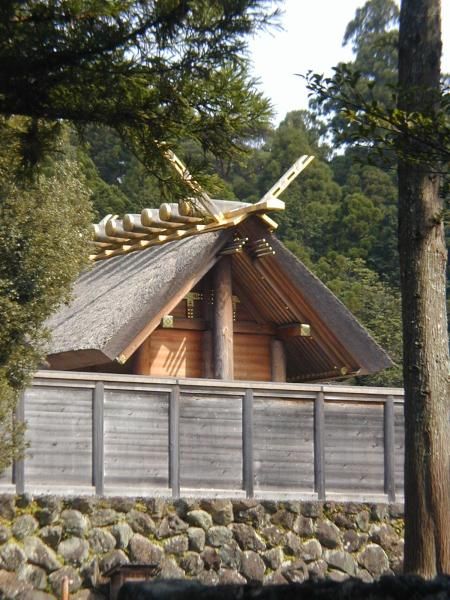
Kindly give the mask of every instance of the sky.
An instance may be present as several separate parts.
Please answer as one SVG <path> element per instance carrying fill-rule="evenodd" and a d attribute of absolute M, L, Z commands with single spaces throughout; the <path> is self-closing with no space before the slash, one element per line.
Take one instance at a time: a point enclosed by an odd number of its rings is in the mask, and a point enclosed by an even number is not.
<path fill-rule="evenodd" d="M 320 73 L 331 74 L 331 68 L 341 61 L 352 60 L 351 47 L 342 47 L 342 41 L 347 24 L 351 21 L 357 9 L 365 4 L 365 0 L 285 0 L 282 6 L 284 13 L 281 22 L 284 30 L 276 30 L 260 33 L 250 44 L 251 57 L 253 64 L 253 73 L 261 82 L 259 87 L 272 101 L 276 114 L 274 121 L 278 123 L 288 111 L 307 107 L 308 99 L 305 81 L 295 73 L 305 74 L 310 70 Z M 450 72 L 450 0 L 442 0 L 443 55 L 442 60 L 442 72 Z"/>

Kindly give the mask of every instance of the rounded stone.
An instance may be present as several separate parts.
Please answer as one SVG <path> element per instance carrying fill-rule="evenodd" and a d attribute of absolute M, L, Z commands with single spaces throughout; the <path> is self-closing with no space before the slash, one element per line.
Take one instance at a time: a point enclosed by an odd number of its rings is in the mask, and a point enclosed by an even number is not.
<path fill-rule="evenodd" d="M 233 506 L 230 500 L 216 499 L 211 500 L 206 500 L 202 501 L 201 505 L 203 509 L 207 511 L 211 516 L 215 524 L 225 526 L 233 522 L 234 519 Z"/>
<path fill-rule="evenodd" d="M 275 547 L 282 544 L 284 540 L 284 533 L 277 527 L 271 524 L 270 526 L 262 528 L 261 531 L 262 534 L 267 541 L 268 547 Z"/>
<path fill-rule="evenodd" d="M 400 539 L 393 527 L 391 525 L 386 523 L 382 523 L 381 525 L 375 524 L 371 525 L 369 532 L 369 537 L 371 541 L 381 546 L 387 552 L 391 550 L 396 547 L 399 543 Z"/>
<path fill-rule="evenodd" d="M 342 582 L 348 579 L 349 575 L 341 571 L 333 569 L 331 569 L 326 573 L 326 578 L 331 581 L 338 583 Z"/>
<path fill-rule="evenodd" d="M 164 541 L 163 545 L 164 551 L 168 554 L 175 554 L 180 555 L 188 551 L 189 545 L 188 537 L 185 535 L 178 535 Z"/>
<path fill-rule="evenodd" d="M 24 551 L 17 543 L 13 541 L 8 541 L 0 550 L 0 559 L 3 566 L 6 570 L 11 571 L 17 571 L 20 566 L 26 562 L 26 555 Z"/>
<path fill-rule="evenodd" d="M 160 565 L 159 577 L 162 579 L 184 579 L 185 575 L 184 571 L 180 568 L 174 560 L 170 558 L 162 558 Z"/>
<path fill-rule="evenodd" d="M 189 545 L 190 550 L 198 552 L 202 552 L 205 546 L 205 541 L 206 537 L 204 529 L 193 527 L 187 530 L 188 539 Z"/>
<path fill-rule="evenodd" d="M 239 570 L 241 563 L 241 558 L 242 552 L 237 542 L 233 538 L 229 543 L 222 546 L 218 548 L 218 554 L 221 560 L 221 564 L 224 568 L 235 569 Z"/>
<path fill-rule="evenodd" d="M 264 576 L 263 583 L 265 585 L 283 585 L 287 584 L 287 581 L 280 570 L 279 570 L 272 572 L 267 575 Z"/>
<path fill-rule="evenodd" d="M 136 533 L 144 535 L 155 534 L 156 532 L 156 527 L 154 522 L 150 516 L 146 513 L 133 509 L 127 515 L 127 520 L 130 526 L 133 530 Z"/>
<path fill-rule="evenodd" d="M 247 582 L 245 578 L 240 574 L 236 571 L 232 569 L 219 569 L 218 575 L 219 577 L 219 583 L 223 585 L 237 584 L 241 585 Z"/>
<path fill-rule="evenodd" d="M 135 533 L 131 539 L 129 545 L 130 557 L 133 562 L 155 564 L 159 564 L 163 557 L 163 550 L 138 533 Z"/>
<path fill-rule="evenodd" d="M 358 512 L 355 518 L 355 520 L 356 524 L 361 531 L 366 532 L 369 530 L 370 518 L 369 512 L 367 510 L 363 510 L 359 512 Z"/>
<path fill-rule="evenodd" d="M 121 550 L 113 550 L 102 557 L 99 564 L 100 573 L 104 573 L 111 570 L 112 568 L 129 563 L 129 560 L 126 554 Z"/>
<path fill-rule="evenodd" d="M 5 494 L 0 494 L 0 517 L 7 520 L 11 521 L 15 517 L 16 511 L 15 500 L 14 496 L 9 495 Z"/>
<path fill-rule="evenodd" d="M 275 525 L 279 525 L 285 529 L 292 530 L 297 517 L 295 513 L 290 512 L 283 509 L 279 510 L 270 517 L 271 522 Z"/>
<path fill-rule="evenodd" d="M 319 559 L 319 560 L 312 562 L 307 565 L 309 577 L 311 580 L 315 581 L 324 580 L 328 567 L 327 563 L 323 559 Z"/>
<path fill-rule="evenodd" d="M 376 578 L 385 573 L 389 572 L 389 560 L 384 550 L 379 546 L 375 544 L 368 544 L 364 550 L 357 557 L 358 564 L 365 568 L 372 576 Z"/>
<path fill-rule="evenodd" d="M 102 527 L 115 524 L 118 520 L 118 515 L 113 509 L 109 508 L 105 508 L 103 509 L 98 509 L 90 516 L 90 520 L 92 527 Z"/>
<path fill-rule="evenodd" d="M 206 543 L 211 546 L 215 547 L 219 547 L 224 545 L 230 542 L 233 538 L 233 534 L 231 530 L 224 526 L 213 526 L 209 528 L 206 534 Z"/>
<path fill-rule="evenodd" d="M 73 509 L 65 509 L 61 514 L 61 519 L 63 530 L 66 535 L 72 535 L 78 537 L 83 537 L 88 527 L 88 522 L 87 517 L 77 510 Z"/>
<path fill-rule="evenodd" d="M 290 583 L 301 583 L 305 581 L 309 578 L 309 573 L 306 564 L 301 560 L 297 560 L 284 567 L 282 573 L 286 580 Z"/>
<path fill-rule="evenodd" d="M 219 577 L 217 572 L 213 570 L 206 570 L 201 573 L 198 577 L 198 581 L 204 585 L 213 586 L 217 585 L 219 582 Z"/>
<path fill-rule="evenodd" d="M 57 525 L 51 525 L 45 527 L 41 529 L 39 534 L 44 543 L 54 549 L 55 551 L 60 542 L 62 537 L 62 527 Z"/>
<path fill-rule="evenodd" d="M 133 535 L 133 531 L 129 525 L 126 522 L 122 522 L 115 525 L 111 528 L 111 533 L 114 537 L 116 541 L 116 544 L 119 549 L 126 549 L 128 546 L 130 540 Z"/>
<path fill-rule="evenodd" d="M 242 553 L 241 559 L 241 563 L 240 572 L 246 579 L 250 583 L 260 583 L 264 580 L 265 566 L 263 559 L 255 552 L 250 550 Z"/>
<path fill-rule="evenodd" d="M 38 523 L 34 517 L 30 515 L 23 515 L 18 517 L 12 526 L 11 530 L 14 536 L 17 540 L 22 540 L 26 537 L 31 535 L 35 532 L 38 527 Z"/>
<path fill-rule="evenodd" d="M 323 513 L 323 505 L 318 502 L 301 502 L 301 513 L 304 517 L 311 518 L 315 518 L 322 517 Z"/>
<path fill-rule="evenodd" d="M 76 592 L 81 586 L 82 582 L 80 577 L 76 569 L 70 566 L 66 566 L 52 573 L 49 577 L 49 582 L 51 587 L 54 594 L 59 596 L 61 592 L 62 583 L 64 578 L 68 577 L 69 587 L 69 591 L 72 593 Z"/>
<path fill-rule="evenodd" d="M 59 543 L 58 550 L 58 554 L 62 556 L 65 562 L 72 565 L 79 566 L 85 561 L 89 554 L 89 545 L 86 540 L 76 537 L 71 537 Z"/>
<path fill-rule="evenodd" d="M 311 562 L 316 561 L 322 556 L 322 548 L 317 539 L 312 539 L 302 543 L 299 551 L 299 555 L 302 560 L 307 563 Z"/>
<path fill-rule="evenodd" d="M 23 541 L 25 553 L 29 562 L 43 568 L 48 572 L 55 571 L 63 566 L 57 558 L 54 551 L 43 543 L 38 537 L 28 537 Z"/>
<path fill-rule="evenodd" d="M 0 525 L 0 544 L 3 544 L 10 539 L 11 535 L 11 530 L 8 526 L 1 524 Z"/>
<path fill-rule="evenodd" d="M 88 537 L 89 544 L 91 549 L 94 553 L 101 554 L 108 552 L 114 549 L 116 545 L 116 540 L 114 536 L 109 531 L 99 528 L 94 528 L 89 532 Z"/>
<path fill-rule="evenodd" d="M 281 548 L 278 547 L 268 550 L 261 555 L 267 567 L 274 571 L 280 568 L 283 562 L 284 558 L 284 554 Z"/>
<path fill-rule="evenodd" d="M 256 528 L 260 528 L 269 524 L 270 522 L 269 515 L 266 514 L 264 508 L 261 504 L 257 504 L 257 505 L 246 509 L 238 510 L 234 511 L 234 522 L 244 523 L 248 524 Z"/>
<path fill-rule="evenodd" d="M 162 519 L 157 531 L 157 535 L 158 539 L 162 539 L 184 532 L 189 528 L 188 524 L 183 521 L 177 514 L 171 514 L 173 515 L 166 516 Z"/>
<path fill-rule="evenodd" d="M 69 507 L 73 509 L 77 510 L 84 514 L 91 514 L 96 508 L 98 504 L 98 499 L 95 497 L 77 497 L 72 499 L 68 503 Z"/>
<path fill-rule="evenodd" d="M 292 530 L 297 534 L 303 537 L 308 537 L 313 535 L 313 522 L 311 518 L 305 517 L 303 515 L 299 515 L 295 520 L 292 526 Z"/>
<path fill-rule="evenodd" d="M 33 499 L 30 493 L 24 493 L 23 494 L 17 495 L 16 498 L 16 507 L 19 508 L 23 509 L 27 508 L 32 505 Z"/>
<path fill-rule="evenodd" d="M 199 555 L 195 552 L 187 552 L 180 561 L 180 566 L 185 572 L 187 574 L 194 577 L 198 575 L 202 572 L 204 565 L 203 561 Z"/>
<path fill-rule="evenodd" d="M 299 556 L 302 544 L 300 538 L 292 532 L 287 532 L 285 539 L 284 549 L 286 554 L 290 555 Z"/>
<path fill-rule="evenodd" d="M 201 557 L 204 563 L 206 570 L 213 570 L 217 571 L 221 565 L 221 559 L 219 554 L 215 548 L 210 547 L 206 547 L 201 554 Z"/>
<path fill-rule="evenodd" d="M 235 523 L 230 526 L 233 533 L 234 537 L 238 543 L 242 550 L 250 550 L 254 551 L 259 552 L 266 550 L 266 545 L 262 539 L 257 535 L 253 528 L 246 524 L 240 523 Z"/>
<path fill-rule="evenodd" d="M 194 527 L 199 527 L 206 531 L 212 526 L 212 517 L 206 511 L 200 510 L 194 510 L 187 513 L 186 518 L 189 524 Z"/>
<path fill-rule="evenodd" d="M 331 521 L 325 520 L 317 523 L 315 534 L 321 545 L 327 548 L 332 549 L 336 548 L 340 542 L 340 533 L 338 528 Z"/>
<path fill-rule="evenodd" d="M 32 585 L 36 589 L 42 590 L 46 589 L 47 585 L 47 576 L 45 570 L 39 567 L 33 565 L 25 564 L 18 569 L 17 574 L 19 580 L 24 581 Z"/>
<path fill-rule="evenodd" d="M 324 560 L 328 563 L 329 567 L 336 569 L 345 573 L 351 576 L 355 576 L 357 571 L 357 566 L 354 559 L 348 552 L 337 550 L 327 550 L 324 554 Z"/>

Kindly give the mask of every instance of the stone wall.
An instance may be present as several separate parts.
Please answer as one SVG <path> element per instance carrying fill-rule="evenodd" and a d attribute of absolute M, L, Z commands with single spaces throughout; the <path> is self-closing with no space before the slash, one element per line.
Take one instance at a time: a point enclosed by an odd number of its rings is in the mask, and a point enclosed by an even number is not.
<path fill-rule="evenodd" d="M 115 565 L 130 562 L 159 564 L 160 578 L 194 578 L 206 584 L 255 582 L 272 583 L 300 582 L 310 579 L 327 579 L 340 581 L 352 576 L 371 582 L 383 574 L 398 574 L 401 569 L 403 549 L 403 514 L 401 505 L 392 505 L 318 502 L 237 500 L 185 500 L 75 497 L 65 498 L 53 496 L 25 497 L 0 496 L 0 597 L 28 600 L 47 600 L 60 596 L 61 580 L 66 574 L 71 580 L 71 598 L 75 600 L 101 599 L 106 581 L 102 574 Z"/>

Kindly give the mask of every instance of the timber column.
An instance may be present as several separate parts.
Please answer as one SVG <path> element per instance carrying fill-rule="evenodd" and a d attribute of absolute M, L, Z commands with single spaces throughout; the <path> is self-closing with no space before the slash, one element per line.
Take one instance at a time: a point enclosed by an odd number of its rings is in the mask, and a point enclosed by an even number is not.
<path fill-rule="evenodd" d="M 214 367 L 214 378 L 219 379 L 232 380 L 234 376 L 233 335 L 233 315 L 232 292 L 231 256 L 224 256 L 219 260 L 214 269 L 213 279 L 214 287 L 214 308 L 213 331 Z"/>

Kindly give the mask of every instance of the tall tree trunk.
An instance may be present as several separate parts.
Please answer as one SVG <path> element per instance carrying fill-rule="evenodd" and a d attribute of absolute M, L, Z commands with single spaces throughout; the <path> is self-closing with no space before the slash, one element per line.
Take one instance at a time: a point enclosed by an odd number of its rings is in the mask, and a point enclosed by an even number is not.
<path fill-rule="evenodd" d="M 448 340 L 445 298 L 446 250 L 442 219 L 443 200 L 439 195 L 440 184 L 439 165 L 434 168 L 411 159 L 424 151 L 418 142 L 412 141 L 405 136 L 398 169 L 399 183 L 399 244 L 401 275 L 404 351 L 405 417 L 405 572 L 416 573 L 428 578 L 440 573 L 450 573 L 450 440 L 448 382 Z M 399 109 L 411 112 L 416 111 L 431 117 L 439 107 L 440 58 L 441 54 L 440 0 L 402 0 L 400 22 L 399 59 Z"/>

